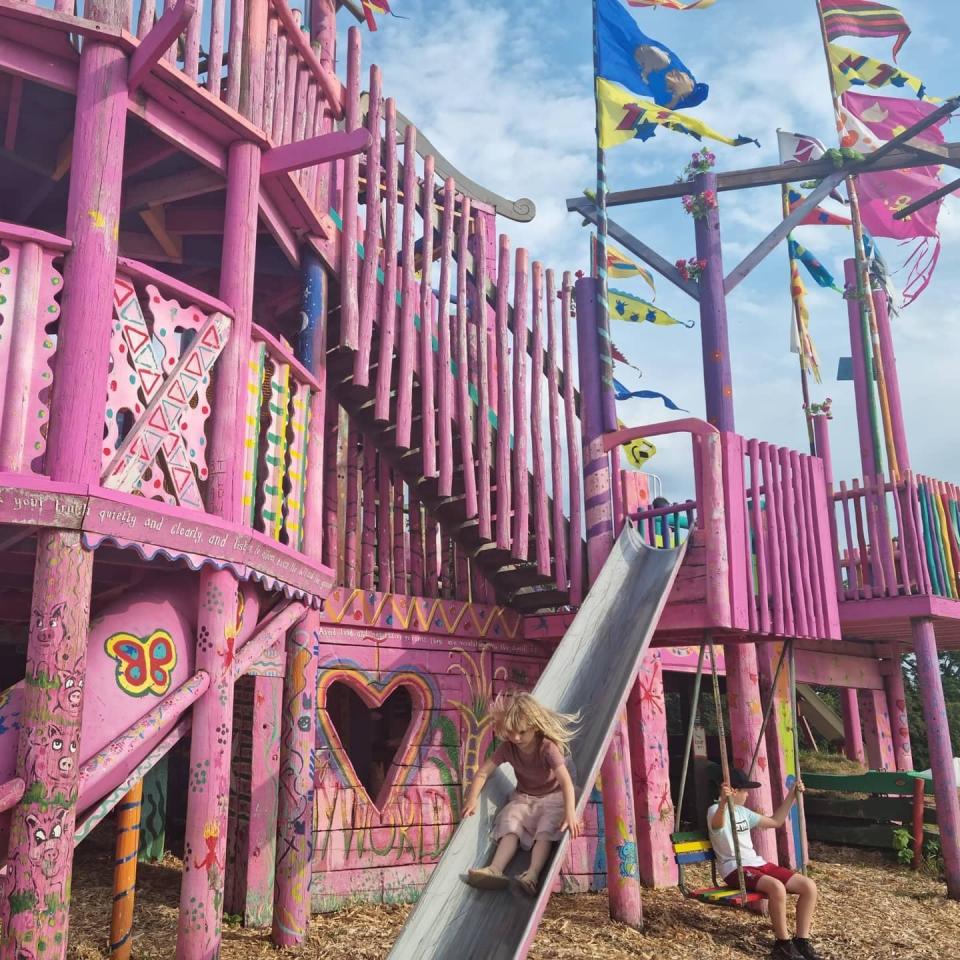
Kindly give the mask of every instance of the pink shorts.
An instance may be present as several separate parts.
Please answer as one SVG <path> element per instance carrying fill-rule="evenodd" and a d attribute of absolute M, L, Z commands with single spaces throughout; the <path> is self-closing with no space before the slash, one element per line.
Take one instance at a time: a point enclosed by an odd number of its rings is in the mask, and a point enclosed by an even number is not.
<path fill-rule="evenodd" d="M 537 837 L 542 836 L 552 841 L 557 841 L 561 838 L 560 826 L 564 820 L 565 806 L 562 791 L 555 791 L 544 796 L 533 796 L 517 792 L 498 814 L 494 828 L 494 839 L 498 840 L 506 835 L 513 834 L 518 835 L 522 848 L 531 849 Z"/>
<path fill-rule="evenodd" d="M 781 881 L 785 886 L 795 874 L 794 870 L 771 863 L 766 863 L 758 867 L 743 867 L 745 887 L 748 892 L 755 892 L 757 888 L 757 883 L 762 876 L 769 876 Z M 739 880 L 737 870 L 733 872 L 724 878 L 727 886 L 739 889 Z"/>

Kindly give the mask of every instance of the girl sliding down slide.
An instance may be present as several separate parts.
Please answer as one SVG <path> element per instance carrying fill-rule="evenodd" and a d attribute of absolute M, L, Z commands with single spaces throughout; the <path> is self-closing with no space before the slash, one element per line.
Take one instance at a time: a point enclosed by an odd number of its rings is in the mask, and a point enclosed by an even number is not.
<path fill-rule="evenodd" d="M 529 693 L 500 694 L 490 708 L 497 734 L 503 741 L 474 777 L 465 800 L 463 816 L 471 816 L 476 812 L 478 797 L 486 780 L 500 763 L 511 763 L 517 779 L 517 790 L 498 815 L 494 829 L 498 845 L 490 865 L 468 871 L 467 883 L 482 889 L 502 889 L 509 884 L 504 871 L 520 847 L 531 852 L 530 865 L 516 880 L 523 890 L 531 895 L 536 892 L 540 873 L 548 858 L 552 843 L 560 839 L 564 830 L 569 830 L 574 839 L 580 834 L 580 826 L 576 818 L 573 782 L 564 761 L 577 717 L 554 712 L 543 706 Z"/>

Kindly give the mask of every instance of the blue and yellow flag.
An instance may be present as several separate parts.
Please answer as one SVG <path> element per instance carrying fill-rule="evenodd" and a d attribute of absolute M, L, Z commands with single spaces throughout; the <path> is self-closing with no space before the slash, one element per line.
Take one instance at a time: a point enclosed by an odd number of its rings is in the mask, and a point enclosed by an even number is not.
<path fill-rule="evenodd" d="M 939 98 L 927 97 L 925 85 L 921 79 L 897 67 L 869 57 L 851 49 L 832 43 L 828 45 L 830 60 L 838 95 L 842 94 L 854 86 L 865 86 L 875 89 L 888 85 L 912 90 L 918 99 L 924 99 L 934 102 L 939 102 Z"/>
<path fill-rule="evenodd" d="M 703 122 L 689 115 L 671 111 L 648 100 L 642 99 L 604 78 L 596 78 L 599 109 L 599 130 L 600 146 L 606 150 L 634 139 L 645 141 L 653 137 L 658 129 L 662 127 L 691 136 L 698 140 L 709 138 L 733 146 L 749 143 L 760 144 L 755 139 L 743 136 L 729 137 L 718 132 Z"/>
<path fill-rule="evenodd" d="M 631 391 L 625 386 L 617 380 L 613 378 L 613 383 L 616 400 L 626 400 L 635 398 L 646 399 L 660 399 L 668 409 L 683 412 L 688 412 L 685 408 L 681 408 L 669 397 L 659 392 L 650 390 L 637 390 Z"/>
<path fill-rule="evenodd" d="M 610 243 L 608 238 L 606 249 L 607 273 L 609 278 L 618 279 L 626 279 L 636 276 L 641 277 L 656 295 L 655 282 L 652 274 L 622 251 Z M 591 235 L 591 239 L 593 259 L 591 263 L 596 264 L 597 248 L 596 235 Z M 584 191 L 593 199 L 595 197 L 588 191 Z"/>
<path fill-rule="evenodd" d="M 657 325 L 681 325 L 687 327 L 694 327 L 693 322 L 685 323 L 678 320 L 660 308 L 634 295 L 612 288 L 608 288 L 608 311 L 611 318 L 637 323 L 647 322 Z"/>
<path fill-rule="evenodd" d="M 672 109 L 693 107 L 703 102 L 707 97 L 710 88 L 705 84 L 696 82 L 694 76 L 674 52 L 661 43 L 646 36 L 618 0 L 597 0 L 597 15 L 598 75 L 620 84 L 637 94 L 650 97 L 659 105 Z"/>
<path fill-rule="evenodd" d="M 814 254 L 790 237 L 788 241 L 788 252 L 791 260 L 797 260 L 801 262 L 814 280 L 820 287 L 833 289 L 842 293 L 843 291 L 830 272 L 818 259 Z"/>

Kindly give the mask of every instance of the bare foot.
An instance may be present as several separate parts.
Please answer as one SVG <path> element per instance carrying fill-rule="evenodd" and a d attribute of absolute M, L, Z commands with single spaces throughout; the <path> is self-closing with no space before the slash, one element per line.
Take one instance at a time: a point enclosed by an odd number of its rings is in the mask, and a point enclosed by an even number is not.
<path fill-rule="evenodd" d="M 525 871 L 516 878 L 518 884 L 524 892 L 532 896 L 537 893 L 538 876 L 528 870 Z"/>
<path fill-rule="evenodd" d="M 488 866 L 469 870 L 467 876 L 467 883 L 475 888 L 489 890 L 498 890 L 506 888 L 509 882 L 506 876 L 502 873 Z"/>

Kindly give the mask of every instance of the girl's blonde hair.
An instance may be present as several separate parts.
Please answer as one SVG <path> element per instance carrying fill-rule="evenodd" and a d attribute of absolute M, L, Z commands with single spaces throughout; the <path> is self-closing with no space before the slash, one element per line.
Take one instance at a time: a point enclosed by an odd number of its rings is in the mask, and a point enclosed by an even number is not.
<path fill-rule="evenodd" d="M 580 719 L 580 714 L 565 714 L 554 711 L 542 705 L 531 694 L 524 692 L 500 693 L 491 705 L 489 712 L 497 733 L 518 731 L 532 728 L 557 745 L 565 753 L 569 753 L 569 745 L 576 733 L 574 728 Z"/>

